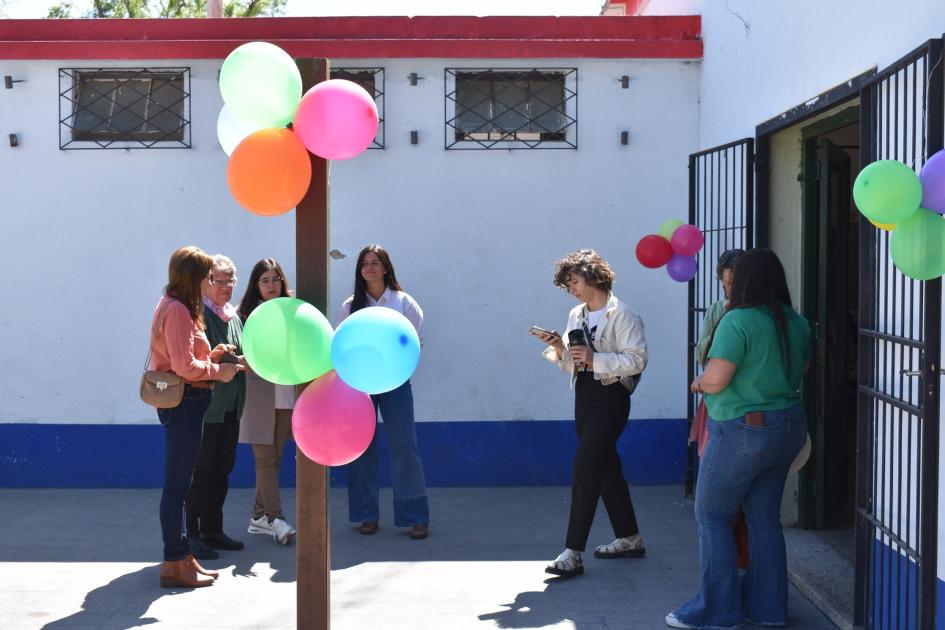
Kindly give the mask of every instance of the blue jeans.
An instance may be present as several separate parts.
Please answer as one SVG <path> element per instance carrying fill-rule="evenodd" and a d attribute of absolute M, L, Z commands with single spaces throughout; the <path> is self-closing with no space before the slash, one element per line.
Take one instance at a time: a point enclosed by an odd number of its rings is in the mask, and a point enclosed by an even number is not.
<path fill-rule="evenodd" d="M 191 482 L 201 442 L 204 414 L 210 403 L 211 390 L 195 388 L 187 385 L 181 403 L 176 407 L 169 409 L 158 409 L 158 417 L 165 431 L 165 476 L 159 512 L 164 546 L 164 561 L 183 560 L 190 552 L 185 533 L 184 504 Z"/>
<path fill-rule="evenodd" d="M 429 523 L 429 509 L 423 469 L 416 438 L 412 389 L 409 381 L 389 392 L 371 396 L 376 414 L 379 408 L 387 436 L 391 465 L 395 527 L 405 527 Z M 362 455 L 348 466 L 349 519 L 353 522 L 379 521 L 377 441 L 378 435 L 377 430 L 370 445 Z"/>
<path fill-rule="evenodd" d="M 807 428 L 805 413 L 799 404 L 788 409 L 764 413 L 764 427 L 748 426 L 743 418 L 722 422 L 709 419 L 709 439 L 700 467 L 696 491 L 695 512 L 700 542 L 701 588 L 695 597 L 674 611 L 679 620 L 702 629 L 739 629 L 743 621 L 763 625 L 786 625 L 788 588 L 785 544 L 780 521 L 780 506 L 786 478 L 790 465 L 804 444 Z M 732 523 L 740 506 L 744 507 L 749 533 L 750 566 L 739 581 Z"/>

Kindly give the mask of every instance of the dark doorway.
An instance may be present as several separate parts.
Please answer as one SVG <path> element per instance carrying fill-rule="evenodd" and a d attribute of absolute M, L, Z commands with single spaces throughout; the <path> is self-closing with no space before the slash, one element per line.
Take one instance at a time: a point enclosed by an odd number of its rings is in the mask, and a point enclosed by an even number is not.
<path fill-rule="evenodd" d="M 858 256 L 860 214 L 853 204 L 851 194 L 852 182 L 859 170 L 859 108 L 853 106 L 802 130 L 804 146 L 804 311 L 814 330 L 815 346 L 805 388 L 812 444 L 811 459 L 799 478 L 799 515 L 802 526 L 811 529 L 849 530 L 849 549 L 852 555 L 855 508 L 857 384 Z"/>

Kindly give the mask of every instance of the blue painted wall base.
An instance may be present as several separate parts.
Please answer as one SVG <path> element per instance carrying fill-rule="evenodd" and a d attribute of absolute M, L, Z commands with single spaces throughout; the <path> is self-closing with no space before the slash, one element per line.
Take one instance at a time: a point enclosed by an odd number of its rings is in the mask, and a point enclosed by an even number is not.
<path fill-rule="evenodd" d="M 161 487 L 163 476 L 163 432 L 157 421 L 152 425 L 94 425 L 0 424 L 0 487 Z M 570 485 L 571 463 L 576 443 L 573 421 L 478 421 L 474 422 L 422 422 L 416 427 L 428 485 L 435 487 L 454 486 L 497 486 Z M 682 483 L 686 457 L 687 423 L 684 419 L 667 420 L 630 420 L 618 446 L 623 462 L 625 475 L 632 483 L 648 485 Z M 240 444 L 231 486 L 244 487 L 254 485 L 254 465 L 250 447 Z M 282 482 L 285 487 L 295 486 L 295 446 L 289 442 L 282 469 Z M 389 486 L 389 461 L 382 422 L 379 429 L 381 482 Z M 345 467 L 332 468 L 332 485 L 345 485 Z"/>

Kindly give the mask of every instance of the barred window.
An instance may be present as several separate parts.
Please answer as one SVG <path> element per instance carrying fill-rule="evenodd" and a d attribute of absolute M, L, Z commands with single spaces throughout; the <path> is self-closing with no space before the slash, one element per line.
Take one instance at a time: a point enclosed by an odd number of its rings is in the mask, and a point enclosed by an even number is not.
<path fill-rule="evenodd" d="M 94 69 L 60 69 L 60 149 L 93 148 L 190 148 L 189 69 L 138 69 L 134 68 Z"/>
<path fill-rule="evenodd" d="M 577 148 L 576 91 L 576 69 L 446 69 L 447 101 L 447 149 Z M 454 115 L 449 119 L 450 104 Z"/>
<path fill-rule="evenodd" d="M 384 68 L 368 68 L 340 67 L 331 69 L 330 74 L 331 79 L 344 79 L 358 84 L 373 96 L 378 110 L 379 122 L 377 134 L 369 149 L 384 149 Z"/>

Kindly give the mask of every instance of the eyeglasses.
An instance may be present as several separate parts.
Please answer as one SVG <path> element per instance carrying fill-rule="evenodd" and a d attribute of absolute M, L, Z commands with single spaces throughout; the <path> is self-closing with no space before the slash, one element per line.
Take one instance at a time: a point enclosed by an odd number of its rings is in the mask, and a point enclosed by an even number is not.
<path fill-rule="evenodd" d="M 232 287 L 236 285 L 238 280 L 235 276 L 231 278 L 225 280 L 221 279 L 217 280 L 211 275 L 209 278 L 209 284 L 214 285 Z"/>
<path fill-rule="evenodd" d="M 262 278 L 258 281 L 261 285 L 268 286 L 277 284 L 281 284 L 284 280 L 280 277 L 275 277 L 273 278 Z"/>

